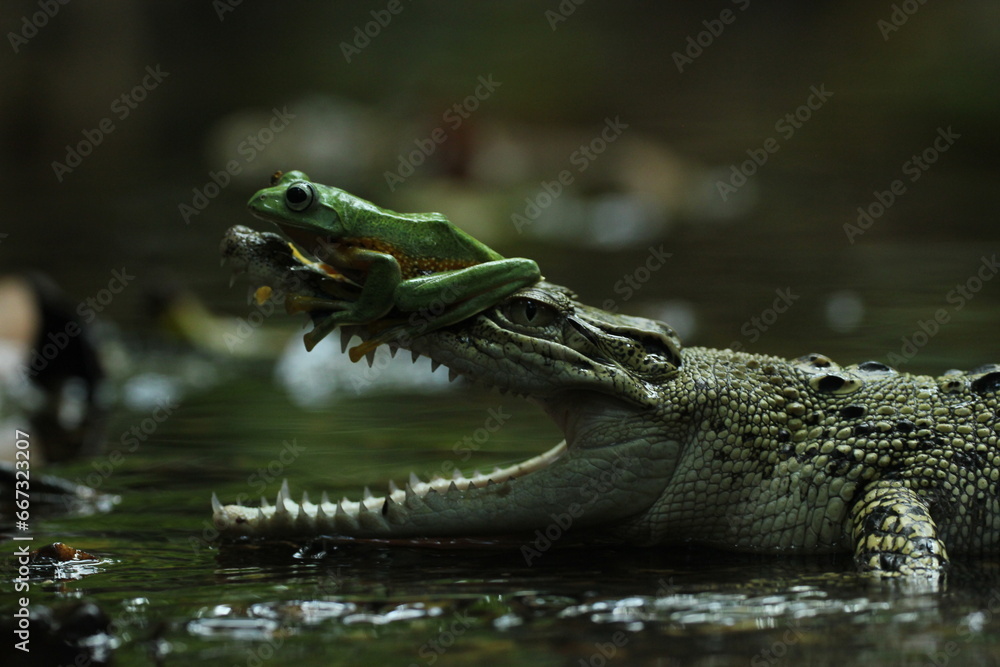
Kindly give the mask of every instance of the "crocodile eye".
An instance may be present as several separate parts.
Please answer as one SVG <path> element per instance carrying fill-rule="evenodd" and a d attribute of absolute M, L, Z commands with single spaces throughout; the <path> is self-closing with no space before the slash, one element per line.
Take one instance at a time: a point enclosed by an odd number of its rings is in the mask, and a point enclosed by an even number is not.
<path fill-rule="evenodd" d="M 543 327 L 552 323 L 556 317 L 556 310 L 550 306 L 534 300 L 522 298 L 512 301 L 506 309 L 506 314 L 509 320 L 516 325 L 528 327 Z"/>
<path fill-rule="evenodd" d="M 291 211 L 300 212 L 308 208 L 312 203 L 315 197 L 315 192 L 312 184 L 299 182 L 293 184 L 286 189 L 285 198 L 286 204 Z"/>

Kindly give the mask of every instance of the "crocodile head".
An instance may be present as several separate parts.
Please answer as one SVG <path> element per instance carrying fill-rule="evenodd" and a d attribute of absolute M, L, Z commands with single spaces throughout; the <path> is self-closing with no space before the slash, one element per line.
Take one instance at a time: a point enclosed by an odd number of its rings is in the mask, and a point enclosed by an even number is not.
<path fill-rule="evenodd" d="M 555 526 L 560 533 L 568 529 L 601 528 L 605 536 L 641 539 L 641 518 L 664 490 L 679 456 L 680 434 L 671 434 L 666 424 L 677 423 L 657 388 L 677 374 L 681 363 L 680 342 L 672 329 L 657 321 L 612 314 L 580 304 L 569 289 L 543 282 L 507 297 L 497 305 L 459 323 L 420 335 L 391 338 L 382 331 L 377 337 L 448 366 L 452 373 L 499 388 L 501 392 L 525 396 L 541 405 L 563 431 L 566 440 L 530 459 L 489 474 L 422 480 L 413 475 L 401 489 L 391 482 L 387 495 L 331 502 L 324 493 L 319 502 L 293 501 L 284 485 L 274 505 L 263 503 L 260 507 L 224 506 L 213 497 L 214 522 L 223 535 L 290 536 L 342 535 L 380 538 L 462 536 L 529 532 Z M 226 252 L 258 280 L 275 280 L 294 267 L 296 259 L 270 243 L 267 256 L 255 252 L 245 231 Z M 354 327 L 347 334 L 364 332 Z"/>

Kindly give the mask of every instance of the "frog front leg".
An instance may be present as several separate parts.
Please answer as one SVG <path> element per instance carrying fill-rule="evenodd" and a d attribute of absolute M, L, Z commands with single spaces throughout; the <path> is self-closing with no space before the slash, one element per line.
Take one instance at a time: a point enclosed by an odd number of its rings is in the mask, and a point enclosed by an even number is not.
<path fill-rule="evenodd" d="M 414 337 L 466 319 L 494 305 L 511 294 L 540 280 L 541 275 L 536 262 L 525 258 L 508 258 L 481 263 L 461 269 L 440 272 L 403 281 L 396 289 L 395 304 L 397 309 L 410 314 L 407 323 L 391 327 L 350 350 L 351 361 L 356 361 L 379 345 L 397 339 Z"/>
<path fill-rule="evenodd" d="M 341 324 L 363 324 L 373 322 L 383 317 L 393 308 L 396 291 L 402 281 L 400 265 L 392 255 L 368 249 L 350 247 L 332 250 L 334 266 L 367 272 L 364 284 L 356 300 L 346 301 L 313 297 L 298 297 L 290 303 L 290 310 L 311 312 L 329 310 L 327 314 L 313 315 L 314 327 L 304 338 L 306 349 L 311 351 L 316 344 Z"/>

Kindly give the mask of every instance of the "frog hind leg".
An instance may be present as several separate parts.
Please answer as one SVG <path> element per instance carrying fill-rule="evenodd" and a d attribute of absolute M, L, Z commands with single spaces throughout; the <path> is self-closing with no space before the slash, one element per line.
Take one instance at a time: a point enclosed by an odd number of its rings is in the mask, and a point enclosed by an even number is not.
<path fill-rule="evenodd" d="M 350 268 L 367 270 L 367 277 L 355 301 L 328 300 L 324 298 L 303 297 L 293 307 L 300 307 L 313 315 L 314 328 L 303 337 L 307 351 L 311 351 L 315 345 L 339 325 L 348 324 L 366 324 L 374 322 L 389 313 L 393 306 L 393 298 L 401 282 L 401 269 L 395 258 L 388 254 L 359 248 L 351 248 L 338 256 L 342 264 Z M 326 315 L 317 315 L 316 310 L 333 310 Z M 333 311 L 334 307 L 343 309 Z"/>
<path fill-rule="evenodd" d="M 484 263 L 461 269 L 437 273 L 404 281 L 397 289 L 395 301 L 399 310 L 411 313 L 407 324 L 387 328 L 350 350 L 350 359 L 355 362 L 384 343 L 406 340 L 464 320 L 496 304 L 511 294 L 540 280 L 541 275 L 535 262 L 524 258 L 509 258 Z"/>
<path fill-rule="evenodd" d="M 898 481 L 879 481 L 870 486 L 863 497 L 852 509 L 851 516 L 855 563 L 861 572 L 880 577 L 904 576 L 938 579 L 948 561 L 945 546 L 938 536 L 937 528 L 926 502 L 917 492 Z"/>

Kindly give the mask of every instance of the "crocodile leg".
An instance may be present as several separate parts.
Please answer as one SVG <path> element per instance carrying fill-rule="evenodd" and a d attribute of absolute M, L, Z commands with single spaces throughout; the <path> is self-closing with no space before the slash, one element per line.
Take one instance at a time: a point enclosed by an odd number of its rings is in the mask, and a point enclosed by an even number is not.
<path fill-rule="evenodd" d="M 855 562 L 861 571 L 881 576 L 937 576 L 948 560 L 944 544 L 938 537 L 937 528 L 925 501 L 912 489 L 897 481 L 880 481 L 870 485 L 864 496 L 854 507 L 851 513 L 852 531 L 854 542 Z"/>

